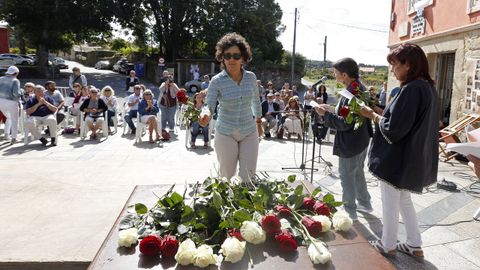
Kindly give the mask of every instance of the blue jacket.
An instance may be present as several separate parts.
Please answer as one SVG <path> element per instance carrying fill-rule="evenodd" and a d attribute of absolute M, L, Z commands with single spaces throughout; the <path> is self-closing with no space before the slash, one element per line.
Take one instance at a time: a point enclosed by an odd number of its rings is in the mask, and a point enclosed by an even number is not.
<path fill-rule="evenodd" d="M 147 110 L 147 101 L 143 99 L 142 99 L 140 103 L 138 105 L 138 111 L 140 115 L 140 116 L 149 115 L 155 115 L 159 112 L 159 108 L 156 100 L 153 100 L 153 105 L 151 109 L 149 110 Z"/>

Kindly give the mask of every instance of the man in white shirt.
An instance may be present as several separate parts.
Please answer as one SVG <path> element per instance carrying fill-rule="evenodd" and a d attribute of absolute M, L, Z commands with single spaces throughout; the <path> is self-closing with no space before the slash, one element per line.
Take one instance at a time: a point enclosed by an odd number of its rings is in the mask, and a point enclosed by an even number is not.
<path fill-rule="evenodd" d="M 132 118 L 136 118 L 137 117 L 138 107 L 139 102 L 140 104 L 141 98 L 141 89 L 140 85 L 135 85 L 134 88 L 134 93 L 128 96 L 127 101 L 127 102 L 129 109 L 124 118 L 125 121 L 129 126 L 131 130 L 131 134 L 135 134 L 136 130 L 136 128 L 133 122 Z"/>

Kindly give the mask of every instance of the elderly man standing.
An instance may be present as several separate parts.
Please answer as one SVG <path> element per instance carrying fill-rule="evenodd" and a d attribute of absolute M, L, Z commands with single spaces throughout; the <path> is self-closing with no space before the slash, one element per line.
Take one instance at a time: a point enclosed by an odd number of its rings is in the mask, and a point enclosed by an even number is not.
<path fill-rule="evenodd" d="M 28 129 L 33 135 L 35 139 L 39 139 L 44 146 L 46 146 L 48 142 L 39 132 L 37 126 L 40 125 L 46 125 L 49 127 L 51 140 L 51 146 L 56 146 L 56 133 L 57 123 L 54 114 L 57 110 L 57 107 L 53 105 L 53 100 L 51 97 L 45 96 L 45 88 L 40 85 L 35 86 L 34 95 L 26 102 L 27 113 L 28 117 L 25 124 Z"/>
<path fill-rule="evenodd" d="M 15 66 L 10 66 L 5 73 L 6 75 L 0 78 L 0 109 L 7 118 L 5 125 L 5 136 L 8 141 L 11 135 L 11 144 L 14 144 L 16 141 L 18 130 L 19 106 L 19 98 L 21 94 L 20 87 L 20 82 L 17 78 L 19 73 L 19 69 Z"/>
<path fill-rule="evenodd" d="M 85 76 L 86 75 L 81 74 L 80 70 L 78 67 L 74 67 L 72 70 L 73 74 L 70 75 L 69 80 L 69 86 L 73 91 L 73 84 L 78 83 L 82 86 L 80 87 L 87 86 L 87 80 Z"/>

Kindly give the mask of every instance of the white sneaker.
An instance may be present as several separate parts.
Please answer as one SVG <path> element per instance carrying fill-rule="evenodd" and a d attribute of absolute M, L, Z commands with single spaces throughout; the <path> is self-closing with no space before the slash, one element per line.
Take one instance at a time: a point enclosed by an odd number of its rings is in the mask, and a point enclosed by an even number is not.
<path fill-rule="evenodd" d="M 359 204 L 360 205 L 357 205 L 356 211 L 364 213 L 371 213 L 373 212 L 373 208 L 371 206 L 369 207 L 364 206 Z"/>

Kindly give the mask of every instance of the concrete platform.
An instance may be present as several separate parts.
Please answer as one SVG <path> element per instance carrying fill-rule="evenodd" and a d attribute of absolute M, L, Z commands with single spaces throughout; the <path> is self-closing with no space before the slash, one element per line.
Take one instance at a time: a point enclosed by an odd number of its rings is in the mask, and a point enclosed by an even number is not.
<path fill-rule="evenodd" d="M 84 141 L 73 135 L 61 136 L 57 147 L 49 148 L 42 147 L 39 142 L 33 142 L 29 145 L 18 144 L 11 146 L 0 140 L 0 206 L 0 240 L 0 269 L 85 269 L 93 258 L 135 185 L 142 184 L 191 183 L 202 180 L 209 175 L 215 175 L 216 156 L 213 149 L 206 150 L 199 148 L 193 151 L 187 150 L 184 145 L 185 131 L 178 129 L 171 142 L 151 145 L 147 141 L 134 146 L 133 135 L 114 134 L 107 139 L 93 142 L 88 140 Z M 431 189 L 424 194 L 413 196 L 416 209 L 419 213 L 426 256 L 425 262 L 420 263 L 402 254 L 390 260 L 400 269 L 480 269 L 480 224 L 472 221 L 472 213 L 480 206 L 480 199 L 471 196 L 464 192 L 453 193 Z M 271 176 L 285 177 L 293 173 L 306 177 L 297 170 L 285 171 L 281 167 L 299 167 L 301 162 L 301 142 L 270 140 L 261 140 L 258 170 L 268 172 Z M 314 174 L 314 184 L 341 197 L 341 188 L 337 170 L 338 159 L 332 155 L 332 144 L 324 144 L 321 150 L 324 158 L 333 163 L 333 176 L 327 176 L 324 164 L 314 164 L 320 170 Z M 371 238 L 381 234 L 381 209 L 380 192 L 377 181 L 368 175 L 370 192 L 372 196 L 374 211 L 371 215 L 359 215 L 365 236 Z M 454 161 L 450 163 L 440 163 L 440 176 L 465 187 L 477 180 L 466 165 Z M 308 144 L 308 156 L 311 157 L 311 144 Z M 404 228 L 400 225 L 400 233 L 404 235 Z"/>

